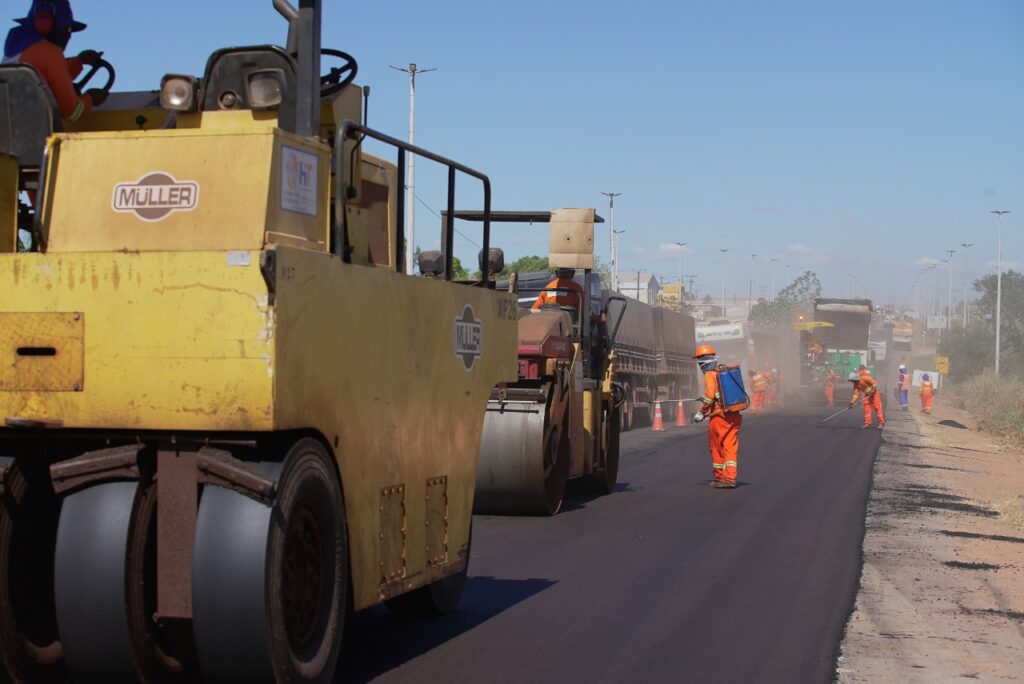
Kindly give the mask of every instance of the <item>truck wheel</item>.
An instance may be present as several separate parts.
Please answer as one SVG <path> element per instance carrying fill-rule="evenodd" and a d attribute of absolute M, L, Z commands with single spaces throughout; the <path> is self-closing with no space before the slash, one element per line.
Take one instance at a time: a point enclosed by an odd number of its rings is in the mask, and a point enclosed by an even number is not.
<path fill-rule="evenodd" d="M 388 608 L 396 614 L 406 616 L 426 617 L 447 614 L 455 610 L 461 597 L 467 577 L 472 539 L 472 522 L 470 532 L 470 539 L 466 549 L 466 564 L 460 572 L 448 576 L 385 602 Z"/>
<path fill-rule="evenodd" d="M 348 588 L 348 555 L 342 491 L 328 453 L 318 441 L 306 437 L 292 446 L 281 468 L 276 500 L 272 508 L 227 489 L 209 485 L 202 494 L 192 563 L 194 627 L 201 672 L 205 680 L 312 682 L 329 682 L 333 678 L 343 627 Z M 264 470 L 274 470 L 273 464 L 261 464 Z"/>
<path fill-rule="evenodd" d="M 69 677 L 58 635 L 54 597 L 54 556 L 60 505 L 50 486 L 45 464 L 29 473 L 23 471 L 22 464 L 10 458 L 3 458 L 4 465 L 8 467 L 5 495 L 0 500 L 0 652 L 4 668 L 15 682 L 38 682 L 52 684 L 69 681 Z"/>

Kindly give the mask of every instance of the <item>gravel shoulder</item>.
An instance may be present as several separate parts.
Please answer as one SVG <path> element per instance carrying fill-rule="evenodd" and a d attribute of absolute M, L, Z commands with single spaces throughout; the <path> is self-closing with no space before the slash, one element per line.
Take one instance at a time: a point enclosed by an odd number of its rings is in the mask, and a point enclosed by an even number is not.
<path fill-rule="evenodd" d="M 943 406 L 938 396 L 933 416 L 922 416 L 916 406 L 904 413 L 892 406 L 874 469 L 874 481 L 867 513 L 860 586 L 840 649 L 836 677 L 837 682 L 930 682 L 969 679 L 980 681 L 1020 681 L 1024 668 L 1024 455 L 977 431 L 969 413 Z"/>

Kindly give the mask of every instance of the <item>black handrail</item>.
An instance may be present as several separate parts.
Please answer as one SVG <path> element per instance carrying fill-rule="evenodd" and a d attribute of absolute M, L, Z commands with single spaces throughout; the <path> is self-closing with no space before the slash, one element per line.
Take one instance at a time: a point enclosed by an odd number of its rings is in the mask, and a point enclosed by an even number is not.
<path fill-rule="evenodd" d="M 451 281 L 453 274 L 453 259 L 455 176 L 456 171 L 480 180 L 483 184 L 484 200 L 483 241 L 483 254 L 489 254 L 490 240 L 491 187 L 489 179 L 486 175 L 465 165 L 365 126 L 350 120 L 344 120 L 340 126 L 340 140 L 359 140 L 361 135 L 398 148 L 399 176 L 403 181 L 397 189 L 404 198 L 404 164 L 405 153 L 410 153 L 446 166 L 448 170 L 448 210 L 444 222 L 445 279 Z M 344 177 L 344 155 L 336 154 L 336 170 L 335 213 L 332 235 L 335 253 L 342 258 L 346 252 L 346 242 L 344 199 L 348 192 L 348 186 Z M 401 251 L 405 240 L 404 212 L 400 211 L 396 219 L 396 241 Z M 481 266 L 482 276 L 477 286 L 488 287 L 490 263 L 486 258 Z M 404 261 L 404 257 L 396 260 L 396 270 L 402 272 Z M 399 209 L 403 208 L 399 202 Z"/>

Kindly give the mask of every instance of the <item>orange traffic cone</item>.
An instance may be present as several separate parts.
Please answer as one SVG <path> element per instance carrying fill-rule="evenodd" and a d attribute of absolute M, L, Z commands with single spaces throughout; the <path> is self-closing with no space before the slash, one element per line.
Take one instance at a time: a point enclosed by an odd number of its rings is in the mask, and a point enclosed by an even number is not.
<path fill-rule="evenodd" d="M 688 425 L 684 408 L 683 402 L 681 399 L 677 404 L 675 427 L 685 427 Z"/>
<path fill-rule="evenodd" d="M 665 429 L 660 401 L 655 403 L 655 408 L 654 417 L 652 425 L 652 431 L 665 431 Z"/>

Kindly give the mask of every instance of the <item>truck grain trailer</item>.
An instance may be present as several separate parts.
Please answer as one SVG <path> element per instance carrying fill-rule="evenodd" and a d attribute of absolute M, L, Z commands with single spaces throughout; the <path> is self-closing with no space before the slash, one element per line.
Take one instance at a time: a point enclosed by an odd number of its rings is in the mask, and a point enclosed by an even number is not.
<path fill-rule="evenodd" d="M 518 320 L 519 370 L 516 381 L 495 389 L 487 408 L 476 483 L 475 512 L 486 514 L 529 514 L 552 515 L 560 511 L 568 479 L 579 479 L 601 495 L 613 492 L 617 481 L 621 393 L 613 384 L 615 335 L 627 300 L 621 296 L 602 297 L 599 274 L 592 272 L 594 223 L 601 220 L 592 209 L 558 209 L 547 212 L 499 212 L 498 219 L 533 224 L 550 224 L 550 264 L 555 268 L 574 269 L 582 282 L 582 295 L 547 290 L 547 281 L 517 288 L 523 303 L 529 305 L 544 291 L 563 300 L 550 299 L 540 310 L 523 309 Z M 476 219 L 473 212 L 457 212 L 457 218 Z"/>
<path fill-rule="evenodd" d="M 635 425 L 652 421 L 655 401 L 678 400 L 694 396 L 697 386 L 697 367 L 692 357 L 695 351 L 694 319 L 690 316 L 661 307 L 656 307 L 630 299 L 617 337 L 614 381 L 623 388 L 625 399 L 621 415 L 623 429 L 628 430 Z M 665 407 L 675 410 L 674 405 Z"/>
<path fill-rule="evenodd" d="M 840 377 L 840 383 L 837 387 L 837 394 L 849 393 L 849 384 L 845 382 L 848 374 L 857 371 L 860 365 L 865 365 L 871 373 L 875 375 L 875 368 L 870 359 L 870 337 L 873 309 L 871 301 L 866 299 L 843 299 L 815 298 L 813 305 L 813 313 L 814 321 L 831 323 L 832 325 L 815 329 L 815 336 L 824 349 L 824 359 Z"/>
<path fill-rule="evenodd" d="M 404 159 L 409 152 L 447 167 L 452 198 L 456 176 L 483 185 L 485 213 L 481 242 L 489 256 L 489 180 L 477 171 L 369 129 L 362 120 L 364 91 L 352 84 L 358 65 L 344 52 L 320 49 L 321 1 L 272 2 L 289 26 L 287 48 L 265 45 L 217 50 L 201 76 L 167 75 L 159 93 L 112 93 L 106 104 L 64 133 L 51 93 L 31 66 L 0 65 L 0 444 L 0 659 L 14 682 L 244 681 L 325 682 L 333 680 L 346 613 L 386 601 L 399 610 L 448 611 L 456 605 L 467 573 L 476 467 L 487 400 L 495 385 L 516 380 L 516 305 L 514 295 L 488 288 L 488 259 L 477 287 L 451 283 L 451 257 L 436 281 L 406 274 L 402 198 Z M 366 138 L 397 149 L 394 163 L 362 152 Z M 31 251 L 16 251 L 16 229 L 31 232 Z M 16 201 L 25 189 L 39 190 L 33 208 Z M 341 61 L 321 71 L 322 54 Z"/>

